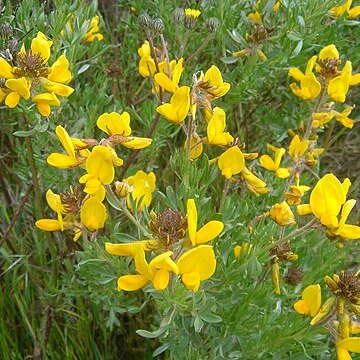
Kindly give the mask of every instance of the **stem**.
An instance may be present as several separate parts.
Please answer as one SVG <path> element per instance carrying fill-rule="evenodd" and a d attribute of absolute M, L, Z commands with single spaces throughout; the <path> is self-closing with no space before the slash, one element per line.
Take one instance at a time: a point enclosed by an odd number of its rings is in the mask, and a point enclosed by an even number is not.
<path fill-rule="evenodd" d="M 114 193 L 110 186 L 106 186 L 106 192 L 109 198 L 111 198 L 111 203 L 113 203 L 114 204 L 116 209 L 120 209 L 128 218 L 145 236 L 151 240 L 152 236 L 129 211 L 122 201 L 120 201 Z"/>
<path fill-rule="evenodd" d="M 316 223 L 317 219 L 318 218 L 315 218 L 301 228 L 297 230 L 294 231 L 288 235 L 284 237 L 280 238 L 275 242 L 269 245 L 265 248 L 265 251 L 267 251 L 276 246 L 280 246 L 296 237 L 305 233 Z"/>
<path fill-rule="evenodd" d="M 229 188 L 230 184 L 230 180 L 228 178 L 225 182 L 224 188 L 222 192 L 222 195 L 219 208 L 219 213 L 221 213 L 223 209 L 224 203 L 225 205 L 225 201 Z"/>
<path fill-rule="evenodd" d="M 187 44 L 190 32 L 188 29 L 185 34 L 183 42 L 180 45 L 180 52 L 178 58 L 184 57 L 183 56 L 186 45 Z"/>
<path fill-rule="evenodd" d="M 45 213 L 42 201 L 42 196 L 39 182 L 38 178 L 38 174 L 36 164 L 35 162 L 33 149 L 31 139 L 28 135 L 25 139 L 29 163 L 30 168 L 32 177 L 32 182 L 34 189 L 36 203 L 35 206 L 35 214 L 40 215 L 39 217 L 43 218 L 45 217 Z"/>
<path fill-rule="evenodd" d="M 318 100 L 312 113 L 317 113 L 319 110 L 322 104 L 324 98 L 325 92 L 325 86 L 322 86 L 322 87 Z M 309 137 L 311 132 L 312 126 L 312 116 L 311 116 L 307 125 L 307 127 L 304 135 L 304 139 L 307 140 L 308 140 Z"/>
<path fill-rule="evenodd" d="M 184 61 L 183 66 L 185 66 L 187 64 L 203 50 L 207 45 L 212 35 L 208 34 L 204 41 L 199 48 Z"/>
<path fill-rule="evenodd" d="M 335 127 L 336 122 L 334 119 L 331 124 L 326 133 L 325 138 L 323 144 L 324 151 L 326 151 L 329 145 L 333 131 Z"/>

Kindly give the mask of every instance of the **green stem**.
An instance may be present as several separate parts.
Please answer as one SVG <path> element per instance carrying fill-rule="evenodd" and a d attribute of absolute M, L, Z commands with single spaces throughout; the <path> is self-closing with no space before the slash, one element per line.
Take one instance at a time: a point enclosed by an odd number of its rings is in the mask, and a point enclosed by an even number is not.
<path fill-rule="evenodd" d="M 230 180 L 226 179 L 225 182 L 224 188 L 222 192 L 222 195 L 219 208 L 219 213 L 221 213 L 223 209 L 225 202 L 226 197 L 229 189 L 230 184 Z"/>
<path fill-rule="evenodd" d="M 125 214 L 128 218 L 147 238 L 151 239 L 152 235 L 147 231 L 145 227 L 143 227 L 140 223 L 130 212 L 127 208 L 125 204 L 121 201 L 118 198 L 114 193 L 110 186 L 106 186 L 106 190 L 107 196 L 111 199 L 110 203 L 115 209 L 120 210 Z"/>
<path fill-rule="evenodd" d="M 198 49 L 185 60 L 183 66 L 185 66 L 187 64 L 203 50 L 207 45 L 212 35 L 208 34 L 204 41 Z"/>

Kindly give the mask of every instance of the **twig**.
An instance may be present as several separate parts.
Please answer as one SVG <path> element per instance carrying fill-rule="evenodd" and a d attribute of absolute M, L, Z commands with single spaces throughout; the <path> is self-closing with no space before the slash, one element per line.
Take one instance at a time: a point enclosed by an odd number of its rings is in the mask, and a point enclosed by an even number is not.
<path fill-rule="evenodd" d="M 2 237 L 0 241 L 0 246 L 2 245 L 5 240 L 7 244 L 13 252 L 13 253 L 17 253 L 17 252 L 13 246 L 8 238 L 9 234 L 16 222 L 25 204 L 26 203 L 33 188 L 33 184 L 30 184 L 30 185 L 19 206 L 14 213 L 13 217 L 8 227 Z"/>

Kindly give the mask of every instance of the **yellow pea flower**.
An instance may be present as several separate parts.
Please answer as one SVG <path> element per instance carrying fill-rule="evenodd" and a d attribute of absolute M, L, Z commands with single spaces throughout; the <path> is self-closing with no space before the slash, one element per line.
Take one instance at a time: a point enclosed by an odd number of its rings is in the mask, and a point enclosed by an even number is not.
<path fill-rule="evenodd" d="M 276 204 L 272 206 L 269 212 L 269 217 L 278 224 L 282 226 L 292 225 L 296 223 L 294 219 L 294 215 L 290 208 L 288 204 L 285 201 L 281 203 L 276 203 Z"/>
<path fill-rule="evenodd" d="M 198 216 L 196 205 L 194 199 L 187 199 L 187 210 L 188 232 L 191 246 L 194 246 L 200 244 L 206 243 L 212 240 L 220 234 L 224 228 L 224 224 L 220 221 L 215 220 L 207 222 L 204 226 L 197 230 Z"/>
<path fill-rule="evenodd" d="M 155 73 L 156 71 L 155 61 L 154 60 L 151 56 L 151 51 L 150 46 L 148 41 L 145 41 L 142 46 L 138 49 L 138 53 L 140 57 L 139 67 L 138 70 L 141 76 L 144 77 L 149 77 Z"/>
<path fill-rule="evenodd" d="M 42 32 L 38 32 L 36 37 L 32 40 L 31 45 L 31 52 L 34 54 L 39 54 L 41 57 L 43 61 L 42 62 L 43 64 L 47 63 L 47 62 L 50 57 L 51 53 L 50 49 L 53 43 L 52 41 L 47 39 L 47 38 Z M 20 51 L 20 54 L 25 52 L 25 46 L 23 45 Z"/>
<path fill-rule="evenodd" d="M 247 254 L 252 250 L 254 244 L 244 243 L 240 245 L 236 245 L 234 248 L 234 254 L 236 258 L 240 258 L 240 256 L 242 253 L 246 255 Z"/>
<path fill-rule="evenodd" d="M 179 269 L 176 263 L 171 258 L 172 252 L 170 251 L 164 253 L 157 256 L 148 263 L 145 258 L 145 254 L 140 244 L 135 251 L 135 267 L 138 274 L 134 275 L 127 275 L 121 276 L 118 280 L 118 290 L 130 291 L 134 291 L 139 289 L 151 282 L 156 290 L 163 290 L 168 286 L 170 275 L 170 271 L 177 275 L 179 273 Z"/>
<path fill-rule="evenodd" d="M 334 111 L 334 114 L 337 121 L 338 121 L 344 126 L 348 128 L 352 128 L 354 124 L 354 120 L 353 120 L 348 117 L 354 107 L 348 106 L 350 107 L 347 107 L 341 112 Z"/>
<path fill-rule="evenodd" d="M 88 26 L 88 28 L 85 34 L 82 38 L 83 41 L 88 42 L 92 42 L 96 39 L 99 41 L 103 40 L 104 37 L 103 36 L 100 32 L 99 34 L 99 16 L 96 16 L 92 18 Z M 86 24 L 86 22 L 82 25 Z"/>
<path fill-rule="evenodd" d="M 225 95 L 230 89 L 230 83 L 224 82 L 220 71 L 214 64 L 206 71 L 205 75 L 200 77 L 200 81 L 204 84 L 203 88 L 209 96 L 210 101 L 214 100 Z"/>
<path fill-rule="evenodd" d="M 36 95 L 31 99 L 36 105 L 37 109 L 41 115 L 45 116 L 49 116 L 51 112 L 51 106 L 60 106 L 60 102 L 59 100 L 54 93 L 42 93 Z"/>
<path fill-rule="evenodd" d="M 329 96 L 332 100 L 341 102 L 345 102 L 347 93 L 349 89 L 349 86 L 354 85 L 360 83 L 360 74 L 352 75 L 352 64 L 350 61 L 346 61 L 345 65 L 340 75 L 330 80 L 328 85 L 327 92 Z"/>
<path fill-rule="evenodd" d="M 174 93 L 178 87 L 181 75 L 183 71 L 183 58 L 181 58 L 177 61 L 179 62 L 173 61 L 170 62 L 170 68 L 171 74 L 166 74 L 163 72 L 156 73 L 154 76 L 154 80 L 155 80 L 157 84 L 170 93 Z M 165 67 L 163 71 L 168 71 L 167 67 Z"/>
<path fill-rule="evenodd" d="M 195 159 L 199 157 L 202 154 L 203 150 L 203 144 L 201 139 L 199 135 L 195 132 L 193 132 L 192 136 L 191 134 L 190 142 L 189 146 L 190 146 L 189 158 L 191 159 Z M 186 148 L 187 146 L 187 142 L 186 140 L 184 147 Z"/>
<path fill-rule="evenodd" d="M 103 228 L 107 218 L 107 213 L 106 209 L 104 205 L 100 200 L 95 197 L 91 197 L 85 201 L 81 208 L 80 216 L 81 222 L 88 230 L 92 232 Z"/>
<path fill-rule="evenodd" d="M 67 132 L 62 126 L 58 125 L 55 130 L 56 134 L 67 154 L 55 153 L 50 154 L 47 159 L 48 164 L 61 169 L 65 169 L 75 167 L 83 163 L 86 160 L 83 158 L 77 157 L 75 153 L 75 148 L 73 142 Z"/>
<path fill-rule="evenodd" d="M 127 198 L 127 204 L 130 209 L 132 209 L 132 202 L 135 201 L 137 209 L 137 211 L 142 211 L 145 207 L 149 207 L 152 200 L 152 194 L 155 190 L 156 186 L 156 175 L 152 172 L 146 174 L 143 170 L 138 170 L 135 175 L 131 176 L 124 180 L 129 186 L 133 188 L 133 189 L 129 194 Z"/>
<path fill-rule="evenodd" d="M 187 86 L 182 86 L 177 89 L 172 96 L 169 103 L 164 104 L 157 107 L 156 111 L 165 117 L 169 121 L 178 124 L 184 121 L 187 116 L 189 112 L 190 104 L 190 88 Z"/>
<path fill-rule="evenodd" d="M 5 86 L 8 90 L 8 91 L 5 98 L 5 103 L 9 108 L 13 108 L 18 105 L 19 102 L 21 97 L 27 100 L 30 96 L 30 85 L 24 77 L 20 77 L 22 78 L 14 79 L 12 78 L 5 81 Z"/>
<path fill-rule="evenodd" d="M 241 177 L 245 182 L 248 189 L 251 192 L 257 196 L 268 193 L 270 190 L 266 187 L 266 183 L 253 174 L 249 169 L 245 166 L 241 173 Z"/>
<path fill-rule="evenodd" d="M 286 192 L 285 195 L 286 200 L 289 205 L 297 205 L 301 204 L 301 199 L 306 192 L 310 190 L 310 188 L 309 186 L 301 185 L 291 185 L 290 188 L 291 191 L 290 192 Z"/>
<path fill-rule="evenodd" d="M 199 247 L 193 248 L 182 254 L 177 263 L 177 264 L 181 278 L 186 288 L 194 292 L 198 291 L 200 286 L 200 282 L 205 280 L 209 278 L 214 274 L 216 267 L 216 263 L 215 254 L 212 246 L 208 245 L 200 245 Z"/>
<path fill-rule="evenodd" d="M 234 175 L 238 174 L 244 169 L 245 165 L 245 161 L 244 156 L 238 146 L 233 146 L 224 152 L 218 159 L 218 166 L 221 171 L 221 174 L 227 178 L 225 179 L 230 179 Z"/>
<path fill-rule="evenodd" d="M 201 11 L 195 9 L 187 8 L 185 10 L 185 16 L 191 17 L 195 19 L 196 19 L 201 15 Z"/>
<path fill-rule="evenodd" d="M 302 293 L 302 298 L 294 304 L 294 309 L 300 314 L 313 317 L 317 314 L 320 308 L 321 304 L 321 288 L 319 284 L 311 285 L 305 288 Z"/>
<path fill-rule="evenodd" d="M 344 15 L 346 11 L 347 12 L 348 12 L 351 6 L 352 2 L 352 0 L 347 0 L 346 2 L 341 5 L 331 8 L 330 11 L 331 15 L 335 17 L 339 17 Z"/>
<path fill-rule="evenodd" d="M 355 205 L 356 201 L 352 199 L 346 201 L 346 196 L 351 184 L 349 179 L 347 177 L 342 183 L 331 173 L 326 175 L 318 181 L 311 193 L 310 198 L 310 204 L 299 205 L 297 209 L 299 215 L 304 215 L 312 213 L 318 218 L 323 226 L 325 226 L 329 234 L 333 236 L 338 236 L 343 239 L 348 240 L 360 239 L 360 226 L 346 224 L 347 219 L 352 209 Z M 340 219 L 338 219 L 339 213 L 340 215 Z"/>
<path fill-rule="evenodd" d="M 152 240 L 141 240 L 136 242 L 126 243 L 120 243 L 118 244 L 106 242 L 105 245 L 105 250 L 110 254 L 120 256 L 128 256 L 135 257 L 138 245 L 139 247 L 139 244 L 144 251 L 149 251 L 153 250 L 153 246 L 158 240 L 154 239 Z"/>
<path fill-rule="evenodd" d="M 331 121 L 334 116 L 334 112 L 333 111 L 329 111 L 327 112 L 323 112 L 313 113 L 312 116 L 313 120 L 312 125 L 315 129 L 320 128 L 324 128 L 324 125 L 330 121 Z"/>
<path fill-rule="evenodd" d="M 148 146 L 152 143 L 152 139 L 148 138 L 144 138 L 131 136 L 130 117 L 129 113 L 125 111 L 121 115 L 115 112 L 109 113 L 105 113 L 99 116 L 97 120 L 97 127 L 106 133 L 111 136 L 113 142 L 118 143 L 125 147 L 135 149 L 142 149 Z"/>
<path fill-rule="evenodd" d="M 349 353 L 350 352 L 360 353 L 360 337 L 349 337 L 345 338 L 340 338 L 336 343 L 337 360 L 350 360 L 352 359 Z"/>
<path fill-rule="evenodd" d="M 50 72 L 48 76 L 47 75 L 47 79 L 53 82 L 64 84 L 65 84 L 69 83 L 72 77 L 72 75 L 69 69 L 69 62 L 66 56 L 67 55 L 61 55 L 50 68 Z"/>
<path fill-rule="evenodd" d="M 111 184 L 114 179 L 115 173 L 114 166 L 121 166 L 123 163 L 122 159 L 118 158 L 114 149 L 106 146 L 99 145 L 94 147 L 89 155 L 86 160 L 85 165 L 86 170 L 87 174 L 83 175 L 79 180 L 80 183 L 86 183 L 84 191 L 89 194 L 93 194 L 101 190 L 102 186 Z"/>
<path fill-rule="evenodd" d="M 226 145 L 234 141 L 234 139 L 229 132 L 224 132 L 226 125 L 226 115 L 224 110 L 218 107 L 214 107 L 213 114 L 208 123 L 207 128 L 207 135 L 208 143 L 214 145 L 220 145 L 218 146 Z"/>
<path fill-rule="evenodd" d="M 275 150 L 274 160 L 268 155 L 262 155 L 259 159 L 259 161 L 262 167 L 269 171 L 274 172 L 277 177 L 282 179 L 286 178 L 290 176 L 290 172 L 288 168 L 281 168 L 280 165 L 282 158 L 285 154 L 285 149 L 283 148 L 279 148 L 273 147 L 273 150 Z M 272 148 L 272 146 L 268 146 L 268 148 Z"/>
<path fill-rule="evenodd" d="M 297 135 L 295 136 L 294 136 L 290 144 L 289 149 L 289 154 L 292 158 L 294 162 L 298 162 L 299 160 L 304 154 L 307 150 L 309 146 L 309 140 L 300 140 L 299 136 Z"/>
<path fill-rule="evenodd" d="M 360 6 L 355 6 L 355 7 L 349 10 L 348 13 L 348 18 L 351 19 L 352 19 L 360 15 Z"/>
<path fill-rule="evenodd" d="M 308 62 L 306 69 L 305 74 L 297 68 L 290 68 L 288 75 L 292 77 L 297 81 L 300 82 L 300 89 L 296 83 L 289 84 L 294 95 L 306 100 L 311 100 L 315 98 L 320 94 L 321 88 L 321 84 L 316 78 L 313 72 L 312 72 L 316 62 L 318 56 L 313 56 Z"/>

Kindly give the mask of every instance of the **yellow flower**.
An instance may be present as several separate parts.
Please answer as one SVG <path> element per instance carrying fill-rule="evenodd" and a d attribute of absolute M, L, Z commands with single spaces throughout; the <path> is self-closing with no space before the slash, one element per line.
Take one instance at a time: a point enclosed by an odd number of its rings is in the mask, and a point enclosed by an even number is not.
<path fill-rule="evenodd" d="M 310 100 L 316 98 L 319 94 L 321 90 L 321 85 L 317 79 L 312 71 L 315 65 L 317 57 L 313 56 L 308 62 L 305 74 L 301 72 L 298 68 L 290 68 L 288 75 L 292 77 L 297 81 L 300 82 L 300 89 L 296 83 L 290 84 L 290 88 L 295 95 L 301 98 L 306 100 Z"/>
<path fill-rule="evenodd" d="M 104 38 L 102 34 L 98 32 L 99 30 L 99 16 L 96 16 L 92 18 L 90 22 L 87 26 L 87 30 L 85 34 L 82 38 L 83 41 L 87 42 L 91 42 L 95 40 L 96 39 L 99 41 L 103 40 L 103 38 Z M 86 23 L 86 22 L 82 25 L 84 26 Z"/>
<path fill-rule="evenodd" d="M 292 158 L 294 162 L 298 162 L 299 160 L 304 154 L 307 150 L 309 146 L 309 140 L 300 140 L 299 136 L 297 135 L 295 136 L 294 136 L 290 144 L 289 149 L 289 154 Z"/>
<path fill-rule="evenodd" d="M 156 73 L 154 76 L 154 80 L 155 80 L 157 84 L 170 93 L 174 93 L 178 87 L 181 75 L 183 71 L 183 58 L 182 58 L 177 61 L 179 62 L 173 61 L 170 62 L 170 67 L 164 66 L 163 72 Z M 166 74 L 165 72 L 167 72 L 169 67 L 171 74 Z"/>
<path fill-rule="evenodd" d="M 252 13 L 249 13 L 247 17 L 248 17 L 248 19 L 253 21 L 255 24 L 260 25 L 262 24 L 261 15 L 257 10 Z"/>
<path fill-rule="evenodd" d="M 178 124 L 184 121 L 188 114 L 190 106 L 190 88 L 187 86 L 182 86 L 175 91 L 170 100 L 170 103 L 168 103 L 161 105 L 156 108 L 156 111 L 162 115 L 171 122 Z"/>
<path fill-rule="evenodd" d="M 198 217 L 196 205 L 194 199 L 187 199 L 187 212 L 188 230 L 191 246 L 194 246 L 200 244 L 206 243 L 212 240 L 220 234 L 224 228 L 224 224 L 220 221 L 215 221 L 217 220 L 210 221 L 198 230 L 197 229 Z"/>
<path fill-rule="evenodd" d="M 233 146 L 227 150 L 219 157 L 218 162 L 218 166 L 221 171 L 221 174 L 227 178 L 225 179 L 230 179 L 234 175 L 238 174 L 244 169 L 245 163 L 244 155 L 241 151 L 238 146 Z"/>
<path fill-rule="evenodd" d="M 254 244 L 244 243 L 240 245 L 236 245 L 234 248 L 234 254 L 236 258 L 239 258 L 242 253 L 244 254 L 248 254 L 252 249 Z"/>
<path fill-rule="evenodd" d="M 294 304 L 294 309 L 300 314 L 313 317 L 318 313 L 321 305 L 321 289 L 319 284 L 311 285 L 305 288 L 302 293 L 302 299 L 298 301 Z"/>
<path fill-rule="evenodd" d="M 128 112 L 123 112 L 121 115 L 115 112 L 111 113 L 105 113 L 99 116 L 97 120 L 97 127 L 109 135 L 110 135 L 113 143 L 118 143 L 125 147 L 135 149 L 142 149 L 150 145 L 153 139 L 137 137 L 130 136 L 132 131 L 130 125 L 130 116 Z"/>
<path fill-rule="evenodd" d="M 360 15 L 360 6 L 355 6 L 355 7 L 349 10 L 348 13 L 348 18 L 351 19 L 352 19 Z"/>
<path fill-rule="evenodd" d="M 346 2 L 339 6 L 334 7 L 330 9 L 331 15 L 335 17 L 339 17 L 345 14 L 345 12 L 348 12 L 351 6 L 352 2 L 352 0 L 347 0 Z"/>
<path fill-rule="evenodd" d="M 156 244 L 157 240 L 153 239 L 155 240 L 141 240 L 136 242 L 128 243 L 120 243 L 118 244 L 106 242 L 105 245 L 105 250 L 110 254 L 120 256 L 130 256 L 134 258 L 136 254 L 138 246 L 140 245 L 143 250 L 146 251 L 150 251 L 153 249 L 151 245 Z"/>
<path fill-rule="evenodd" d="M 350 85 L 355 85 L 360 83 L 360 74 L 352 75 L 352 64 L 350 61 L 346 61 L 345 65 L 340 75 L 330 80 L 328 85 L 327 92 L 329 96 L 332 100 L 341 102 L 345 102 L 347 93 Z"/>
<path fill-rule="evenodd" d="M 201 14 L 202 13 L 198 10 L 187 8 L 185 10 L 185 16 L 191 17 L 195 19 L 197 19 Z"/>
<path fill-rule="evenodd" d="M 230 84 L 223 81 L 221 73 L 219 69 L 213 64 L 206 72 L 203 76 L 200 77 L 200 81 L 203 83 L 202 88 L 207 94 L 209 96 L 209 100 L 211 101 L 223 96 L 230 90 Z"/>
<path fill-rule="evenodd" d="M 350 352 L 360 353 L 360 337 L 349 337 L 345 338 L 340 338 L 336 343 L 337 360 L 350 360 L 352 359 L 349 353 Z"/>
<path fill-rule="evenodd" d="M 151 51 L 150 46 L 148 41 L 145 41 L 143 45 L 138 49 L 138 53 L 140 57 L 139 68 L 139 72 L 142 77 L 149 77 L 155 73 L 156 71 L 155 61 L 154 60 L 151 56 Z"/>
<path fill-rule="evenodd" d="M 277 203 L 270 208 L 269 214 L 270 218 L 278 224 L 282 226 L 292 225 L 296 223 L 294 219 L 294 215 L 290 208 L 288 204 L 285 201 L 281 203 Z"/>
<path fill-rule="evenodd" d="M 57 106 L 61 105 L 56 95 L 67 97 L 73 92 L 72 88 L 64 84 L 71 80 L 71 73 L 69 70 L 69 63 L 65 55 L 60 56 L 59 58 L 50 68 L 46 66 L 51 53 L 50 49 L 52 45 L 52 41 L 48 40 L 43 33 L 38 32 L 37 36 L 32 40 L 30 50 L 27 52 L 23 44 L 15 60 L 15 66 L 13 67 L 3 58 L 0 59 L 0 77 L 4 78 L 5 82 L 0 90 L 0 102 L 5 100 L 5 104 L 10 108 L 16 107 L 22 97 L 26 100 L 30 98 L 34 101 L 39 112 L 44 116 L 50 116 L 51 106 Z M 44 93 L 44 89 L 49 93 Z"/>
<path fill-rule="evenodd" d="M 199 135 L 195 132 L 193 132 L 190 139 L 190 145 L 189 143 L 190 148 L 189 157 L 191 159 L 195 159 L 199 157 L 202 154 L 203 150 L 203 146 L 202 141 Z M 184 146 L 187 147 L 187 141 L 186 141 Z"/>
<path fill-rule="evenodd" d="M 310 187 L 303 185 L 291 185 L 290 188 L 291 191 L 290 192 L 286 192 L 285 195 L 286 200 L 289 205 L 298 205 L 301 203 L 301 199 L 305 193 L 306 192 L 311 189 L 310 188 Z"/>
<path fill-rule="evenodd" d="M 101 190 L 102 186 L 111 184 L 114 179 L 115 173 L 114 166 L 121 166 L 123 163 L 122 159 L 118 158 L 113 148 L 105 146 L 99 145 L 94 147 L 89 155 L 86 160 L 85 165 L 86 170 L 87 174 L 83 175 L 79 180 L 80 183 L 86 183 L 84 191 L 89 194 L 93 194 Z"/>
<path fill-rule="evenodd" d="M 312 191 L 310 197 L 310 204 L 299 205 L 297 210 L 300 215 L 304 215 L 312 213 L 319 219 L 322 225 L 326 227 L 329 234 L 333 236 L 338 236 L 342 239 L 349 240 L 360 239 L 360 227 L 358 226 L 346 224 L 347 219 L 356 202 L 354 199 L 346 200 L 347 193 L 351 184 L 349 179 L 347 177 L 342 184 L 331 172 L 320 179 Z M 340 215 L 340 219 L 338 219 L 339 213 Z"/>
<path fill-rule="evenodd" d="M 86 200 L 82 206 L 80 214 L 81 223 L 91 232 L 95 231 L 104 227 L 105 222 L 107 218 L 107 213 L 106 209 L 104 205 L 100 200 L 95 197 L 91 197 Z"/>
<path fill-rule="evenodd" d="M 177 275 L 179 272 L 179 268 L 171 258 L 172 252 L 169 251 L 159 255 L 154 258 L 148 263 L 145 258 L 145 254 L 140 244 L 136 248 L 134 255 L 136 271 L 139 273 L 135 275 L 127 275 L 121 276 L 118 280 L 118 290 L 130 291 L 134 291 L 139 289 L 151 282 L 156 290 L 162 290 L 166 288 L 169 282 L 170 272 L 172 272 Z"/>
<path fill-rule="evenodd" d="M 48 156 L 47 161 L 50 165 L 61 169 L 65 169 L 75 167 L 83 163 L 86 159 L 76 156 L 73 142 L 67 132 L 61 125 L 57 126 L 55 131 L 57 136 L 61 143 L 67 154 L 53 153 Z"/>
<path fill-rule="evenodd" d="M 312 115 L 313 121 L 312 125 L 315 129 L 320 128 L 324 128 L 324 125 L 330 121 L 331 121 L 334 116 L 334 112 L 332 111 L 327 111 L 329 112 L 325 112 L 313 113 Z"/>
<path fill-rule="evenodd" d="M 340 122 L 342 125 L 348 128 L 352 128 L 354 124 L 354 120 L 353 120 L 348 117 L 354 107 L 348 106 L 350 107 L 346 107 L 341 113 L 334 111 L 334 113 L 336 120 Z"/>
<path fill-rule="evenodd" d="M 274 160 L 268 155 L 262 155 L 259 160 L 260 163 L 262 167 L 269 171 L 274 172 L 277 177 L 282 179 L 286 178 L 290 176 L 290 173 L 289 169 L 280 167 L 281 160 L 285 153 L 285 149 L 283 148 L 278 148 L 271 146 L 267 147 L 275 151 Z"/>
<path fill-rule="evenodd" d="M 60 102 L 59 100 L 54 93 L 41 93 L 43 94 L 38 94 L 34 96 L 31 100 L 36 104 L 37 109 L 41 115 L 45 116 L 49 116 L 51 112 L 51 106 L 60 106 Z"/>
<path fill-rule="evenodd" d="M 127 198 L 127 204 L 130 209 L 132 209 L 132 202 L 135 202 L 137 211 L 142 211 L 144 208 L 149 206 L 152 200 L 152 194 L 155 190 L 155 186 L 156 178 L 155 173 L 151 172 L 147 174 L 141 170 L 138 170 L 135 175 L 131 176 L 124 180 L 129 186 L 133 188 L 133 189 L 129 194 Z"/>
<path fill-rule="evenodd" d="M 220 145 L 218 146 L 226 145 L 234 141 L 234 139 L 229 132 L 224 132 L 226 125 L 226 116 L 225 111 L 218 107 L 215 107 L 212 116 L 209 121 L 207 127 L 207 135 L 208 143 L 214 145 Z"/>
<path fill-rule="evenodd" d="M 195 292 L 200 288 L 200 282 L 205 280 L 209 278 L 214 274 L 216 267 L 216 263 L 215 254 L 212 246 L 208 245 L 200 245 L 199 247 L 193 248 L 182 254 L 177 263 L 177 264 L 181 278 L 186 288 Z"/>
<path fill-rule="evenodd" d="M 268 193 L 269 189 L 266 187 L 266 183 L 253 174 L 247 167 L 244 167 L 244 168 L 241 173 L 241 177 L 245 182 L 248 189 L 251 192 L 257 196 Z"/>

